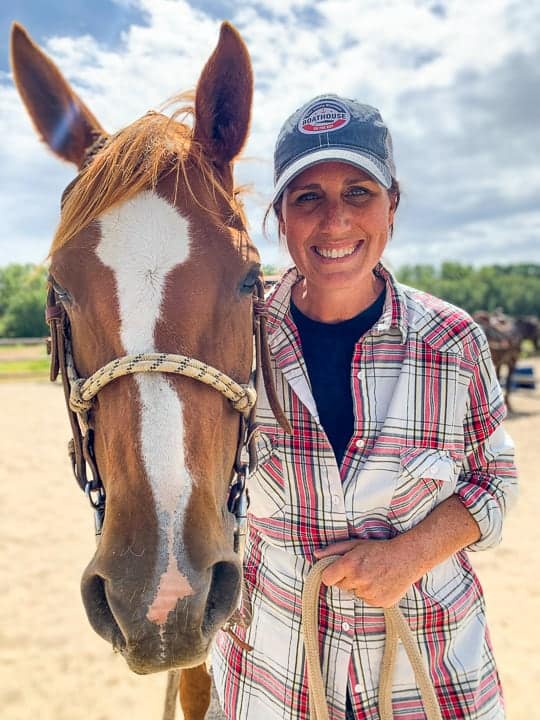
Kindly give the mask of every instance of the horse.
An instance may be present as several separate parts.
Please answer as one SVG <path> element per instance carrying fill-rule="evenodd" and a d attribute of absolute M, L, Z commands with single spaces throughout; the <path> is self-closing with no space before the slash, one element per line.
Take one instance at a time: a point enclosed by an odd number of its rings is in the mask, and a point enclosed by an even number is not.
<path fill-rule="evenodd" d="M 130 669 L 139 674 L 185 668 L 179 690 L 186 720 L 203 719 L 211 687 L 204 664 L 215 635 L 236 610 L 241 590 L 242 565 L 238 551 L 245 509 L 240 459 L 250 439 L 255 394 L 250 386 L 253 357 L 253 299 L 261 287 L 259 254 L 248 236 L 241 202 L 233 181 L 233 166 L 248 135 L 253 86 L 249 54 L 238 32 L 226 21 L 221 27 L 218 43 L 199 77 L 193 103 L 170 116 L 152 111 L 116 133 L 108 134 L 54 64 L 17 22 L 11 30 L 11 59 L 15 82 L 38 135 L 57 157 L 74 165 L 78 174 L 63 193 L 59 224 L 51 246 L 47 316 L 52 332 L 52 377 L 62 376 L 72 431 L 71 450 L 75 475 L 94 507 L 99 543 L 80 581 L 83 602 L 91 627 L 125 658 Z"/>
<path fill-rule="evenodd" d="M 485 332 L 493 362 L 499 382 L 501 382 L 502 374 L 502 366 L 506 367 L 507 371 L 504 384 L 506 405 L 511 411 L 510 394 L 512 387 L 512 377 L 521 353 L 522 342 L 526 339 L 531 340 L 538 351 L 539 337 L 539 320 L 533 316 L 528 316 L 513 318 L 498 310 L 493 313 L 486 311 L 478 311 L 473 314 L 474 320 L 480 325 Z"/>
<path fill-rule="evenodd" d="M 517 330 L 520 334 L 523 340 L 531 340 L 536 351 L 540 351 L 540 319 L 534 315 L 526 315 L 524 316 L 519 316 L 515 318 L 515 322 Z"/>

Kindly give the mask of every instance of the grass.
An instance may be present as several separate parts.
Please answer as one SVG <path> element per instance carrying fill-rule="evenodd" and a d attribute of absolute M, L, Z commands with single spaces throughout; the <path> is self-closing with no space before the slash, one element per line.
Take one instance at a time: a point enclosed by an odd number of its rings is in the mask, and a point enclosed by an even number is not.
<path fill-rule="evenodd" d="M 42 358 L 40 359 L 8 360 L 0 360 L 0 376 L 11 376 L 15 377 L 19 375 L 26 375 L 30 374 L 35 375 L 47 375 L 49 371 L 49 366 L 50 362 L 48 358 Z"/>
<path fill-rule="evenodd" d="M 26 345 L 18 345 L 0 346 L 0 378 L 5 379 L 17 379 L 47 377 L 49 372 L 50 359 L 47 355 L 43 342 L 38 344 L 30 346 Z"/>

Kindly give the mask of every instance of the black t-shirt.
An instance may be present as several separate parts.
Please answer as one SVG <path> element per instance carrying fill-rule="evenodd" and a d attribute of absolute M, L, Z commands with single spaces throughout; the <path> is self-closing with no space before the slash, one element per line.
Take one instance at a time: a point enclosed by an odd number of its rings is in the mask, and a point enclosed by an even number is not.
<path fill-rule="evenodd" d="M 386 294 L 384 289 L 373 304 L 353 318 L 337 323 L 325 323 L 312 320 L 301 312 L 291 299 L 291 313 L 299 332 L 304 357 L 321 423 L 333 448 L 338 464 L 342 461 L 343 456 L 354 430 L 354 419 L 353 400 L 351 388 L 351 364 L 355 344 L 376 322 L 382 314 Z"/>

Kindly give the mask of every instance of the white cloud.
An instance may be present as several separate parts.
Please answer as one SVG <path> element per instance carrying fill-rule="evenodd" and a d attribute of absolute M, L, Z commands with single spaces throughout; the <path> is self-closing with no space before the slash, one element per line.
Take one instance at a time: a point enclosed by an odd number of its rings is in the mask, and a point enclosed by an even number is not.
<path fill-rule="evenodd" d="M 253 233 L 266 261 L 278 261 L 277 243 L 269 245 L 258 230 L 270 191 L 272 179 L 272 147 L 280 125 L 301 103 L 320 92 L 331 91 L 378 105 L 393 132 L 399 176 L 406 190 L 391 251 L 399 261 L 454 259 L 482 263 L 512 260 L 540 260 L 538 218 L 533 206 L 540 193 L 538 120 L 538 97 L 540 58 L 540 9 L 526 0 L 494 0 L 488 3 L 381 0 L 333 0 L 283 2 L 244 0 L 229 19 L 240 29 L 253 58 L 256 86 L 251 136 L 237 174 L 240 182 L 254 184 L 256 192 L 246 199 Z M 53 37 L 45 47 L 107 129 L 116 130 L 177 92 L 194 86 L 205 61 L 216 44 L 220 22 L 183 0 L 138 0 L 149 19 L 149 26 L 133 26 L 125 31 L 118 51 L 105 50 L 92 38 Z M 0 88 L 0 131 L 7 140 L 0 149 L 2 192 L 0 207 L 4 222 L 0 234 L 0 263 L 43 257 L 54 228 L 60 191 L 71 172 L 39 147 L 12 86 L 3 79 Z"/>

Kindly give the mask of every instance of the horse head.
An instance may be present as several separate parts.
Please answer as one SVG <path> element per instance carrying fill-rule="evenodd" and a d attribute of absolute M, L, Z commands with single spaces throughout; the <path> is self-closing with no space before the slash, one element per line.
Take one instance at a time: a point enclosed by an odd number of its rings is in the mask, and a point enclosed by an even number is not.
<path fill-rule="evenodd" d="M 253 85 L 249 55 L 237 31 L 224 22 L 217 45 L 197 84 L 191 124 L 153 111 L 115 134 L 108 134 L 51 61 L 18 24 L 12 29 L 12 63 L 16 84 L 38 134 L 57 156 L 75 165 L 79 173 L 63 194 L 60 222 L 50 250 L 50 277 L 54 295 L 65 316 L 73 368 L 84 379 L 118 357 L 178 353 L 217 368 L 238 383 L 249 383 L 252 364 L 252 290 L 259 273 L 259 257 L 246 232 L 242 210 L 233 184 L 233 163 L 244 144 L 248 130 Z M 214 634 L 237 606 L 241 581 L 241 563 L 233 548 L 233 518 L 226 507 L 239 434 L 239 414 L 216 388 L 184 375 L 137 372 L 107 383 L 85 410 L 83 433 L 92 438 L 91 458 L 102 480 L 106 501 L 101 541 L 82 578 L 82 595 L 89 621 L 97 632 L 123 654 L 132 670 L 143 673 L 198 664 L 205 658 Z"/>

